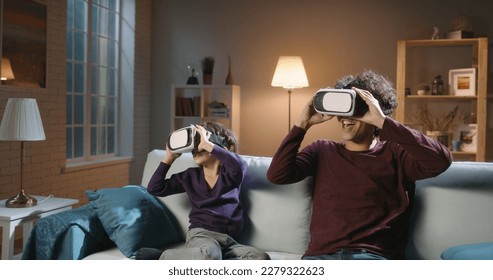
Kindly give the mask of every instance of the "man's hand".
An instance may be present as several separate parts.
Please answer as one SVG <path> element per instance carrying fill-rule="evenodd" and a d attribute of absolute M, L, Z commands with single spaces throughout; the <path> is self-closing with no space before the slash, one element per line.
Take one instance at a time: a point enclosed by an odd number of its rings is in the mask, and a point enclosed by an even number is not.
<path fill-rule="evenodd" d="M 309 129 L 312 125 L 318 124 L 329 120 L 333 118 L 334 116 L 317 113 L 313 107 L 313 101 L 311 98 L 304 106 L 295 125 L 305 130 L 305 131 Z"/>
<path fill-rule="evenodd" d="M 383 126 L 386 117 L 381 108 L 378 101 L 369 91 L 353 87 L 352 89 L 365 101 L 369 108 L 368 112 L 363 116 L 359 118 L 354 118 L 356 119 L 375 126 L 381 129 Z"/>

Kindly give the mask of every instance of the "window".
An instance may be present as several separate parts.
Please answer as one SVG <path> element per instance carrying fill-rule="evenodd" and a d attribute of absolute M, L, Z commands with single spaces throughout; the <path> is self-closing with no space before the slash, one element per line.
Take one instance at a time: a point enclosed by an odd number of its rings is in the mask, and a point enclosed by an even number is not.
<path fill-rule="evenodd" d="M 118 152 L 116 142 L 117 136 L 119 92 L 120 12 L 120 0 L 67 0 L 67 45 L 66 68 L 67 73 L 66 88 L 66 157 L 68 161 L 89 160 L 104 157 L 113 156 Z"/>

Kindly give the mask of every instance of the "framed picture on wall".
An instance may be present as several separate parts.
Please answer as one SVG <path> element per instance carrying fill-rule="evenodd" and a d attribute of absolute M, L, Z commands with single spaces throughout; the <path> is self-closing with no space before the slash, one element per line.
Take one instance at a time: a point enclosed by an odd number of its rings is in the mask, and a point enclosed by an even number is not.
<path fill-rule="evenodd" d="M 477 151 L 477 125 L 475 124 L 464 124 L 456 127 L 454 131 L 454 139 L 456 139 L 460 140 L 460 151 L 467 152 L 473 152 L 473 153 Z"/>
<path fill-rule="evenodd" d="M 461 69 L 453 69 L 449 70 L 449 80 L 448 78 L 449 86 L 449 91 L 450 95 L 461 96 L 476 96 L 476 68 L 463 68 Z"/>

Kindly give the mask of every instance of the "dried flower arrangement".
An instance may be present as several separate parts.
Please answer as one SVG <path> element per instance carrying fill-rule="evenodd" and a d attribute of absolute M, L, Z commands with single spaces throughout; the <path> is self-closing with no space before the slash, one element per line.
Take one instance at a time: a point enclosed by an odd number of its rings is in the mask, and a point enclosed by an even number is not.
<path fill-rule="evenodd" d="M 459 110 L 459 106 L 455 106 L 449 113 L 440 115 L 438 118 L 434 117 L 432 112 L 428 108 L 426 104 L 418 106 L 417 110 L 414 115 L 414 118 L 421 124 L 422 124 L 425 131 L 450 131 L 455 125 L 463 123 L 467 119 L 462 110 Z"/>
<path fill-rule="evenodd" d="M 205 57 L 201 62 L 203 74 L 213 74 L 213 72 L 215 61 L 214 57 L 208 56 L 209 57 Z"/>
<path fill-rule="evenodd" d="M 209 57 L 205 57 L 201 62 L 203 75 L 203 83 L 204 85 L 208 84 L 212 84 L 212 77 L 215 61 L 216 60 L 212 57 L 208 56 Z"/>

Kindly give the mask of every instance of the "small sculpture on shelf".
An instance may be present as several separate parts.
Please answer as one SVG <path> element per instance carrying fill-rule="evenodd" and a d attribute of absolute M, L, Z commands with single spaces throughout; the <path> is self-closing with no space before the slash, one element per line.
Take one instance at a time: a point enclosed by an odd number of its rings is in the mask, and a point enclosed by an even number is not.
<path fill-rule="evenodd" d="M 433 31 L 432 38 L 430 39 L 435 40 L 440 38 L 439 33 L 440 31 L 438 27 L 434 26 L 433 28 L 434 32 Z"/>
<path fill-rule="evenodd" d="M 188 65 L 187 68 L 189 72 L 189 76 L 190 75 L 187 80 L 187 85 L 195 85 L 199 84 L 199 82 L 196 76 L 197 74 L 198 76 L 198 70 L 197 72 L 194 65 Z"/>

